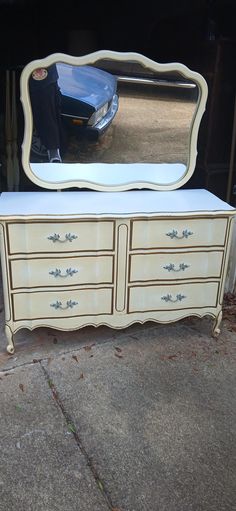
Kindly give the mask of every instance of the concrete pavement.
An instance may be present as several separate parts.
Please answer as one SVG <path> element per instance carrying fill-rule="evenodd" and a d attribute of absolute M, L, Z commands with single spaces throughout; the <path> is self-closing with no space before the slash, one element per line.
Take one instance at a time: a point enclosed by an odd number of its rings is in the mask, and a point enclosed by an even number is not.
<path fill-rule="evenodd" d="M 210 336 L 212 320 L 206 319 L 189 319 L 170 325 L 147 324 L 133 326 L 121 331 L 102 327 L 96 329 L 91 327 L 75 332 L 59 332 L 43 328 L 31 332 L 23 330 L 15 334 L 16 352 L 12 357 L 6 354 L 2 311 L 0 326 L 0 511 L 176 511 L 236 511 L 236 334 L 225 319 L 218 341 Z"/>

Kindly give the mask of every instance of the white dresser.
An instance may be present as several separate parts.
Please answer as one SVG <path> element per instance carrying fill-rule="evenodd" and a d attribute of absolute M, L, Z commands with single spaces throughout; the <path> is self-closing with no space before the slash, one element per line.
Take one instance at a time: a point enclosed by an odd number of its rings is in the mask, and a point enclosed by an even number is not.
<path fill-rule="evenodd" d="M 202 76 L 179 63 L 159 64 L 140 54 L 102 50 L 80 57 L 56 54 L 31 62 L 23 69 L 20 85 L 25 124 L 22 152 L 22 165 L 27 176 L 41 191 L 3 193 L 0 198 L 1 258 L 4 295 L 7 351 L 14 354 L 14 333 L 23 328 L 50 327 L 69 331 L 89 325 L 107 325 L 113 328 L 124 328 L 136 322 L 143 323 L 149 321 L 168 323 L 193 315 L 200 318 L 207 314 L 213 318 L 213 335 L 218 335 L 222 314 L 222 305 L 235 209 L 204 189 L 181 189 L 192 176 L 196 166 L 198 133 L 207 98 L 207 84 Z M 68 121 L 73 132 L 72 143 L 60 164 L 46 160 L 48 153 L 42 149 L 42 139 L 46 139 L 49 115 L 44 129 L 33 115 L 32 102 L 42 96 L 31 97 L 29 92 L 31 80 L 37 77 L 38 85 L 46 78 L 52 65 L 57 67 L 59 77 L 61 116 Z M 94 147 L 86 143 L 86 134 L 97 133 L 104 130 Z M 80 125 L 85 140 L 78 151 L 80 136 L 75 130 Z M 37 115 L 47 107 L 42 103 Z M 89 85 L 81 82 L 88 75 Z"/>
<path fill-rule="evenodd" d="M 137 322 L 153 321 L 167 323 L 192 315 L 200 317 L 210 315 L 213 319 L 213 335 L 218 335 L 222 312 L 222 304 L 232 228 L 235 211 L 232 207 L 205 190 L 178 190 L 167 192 L 146 191 L 135 191 L 104 193 L 83 191 L 47 192 L 23 192 L 3 193 L 0 198 L 1 253 L 7 343 L 7 352 L 14 353 L 13 333 L 22 328 L 32 329 L 42 326 L 65 330 L 77 329 L 87 325 L 99 326 L 104 324 L 114 328 L 122 328 Z"/>

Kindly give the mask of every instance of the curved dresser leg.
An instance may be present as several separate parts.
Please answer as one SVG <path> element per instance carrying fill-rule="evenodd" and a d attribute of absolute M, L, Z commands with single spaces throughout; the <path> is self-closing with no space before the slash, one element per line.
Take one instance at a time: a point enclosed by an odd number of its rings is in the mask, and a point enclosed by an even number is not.
<path fill-rule="evenodd" d="M 7 348 L 7 352 L 10 354 L 14 354 L 14 349 L 15 351 L 13 339 L 13 334 L 9 326 L 7 324 L 5 327 L 5 332 L 7 339 L 8 343 Z"/>
<path fill-rule="evenodd" d="M 222 311 L 220 311 L 218 315 L 214 321 L 212 331 L 212 336 L 214 337 L 218 337 L 220 333 L 220 329 L 219 327 L 221 323 L 222 319 Z"/>

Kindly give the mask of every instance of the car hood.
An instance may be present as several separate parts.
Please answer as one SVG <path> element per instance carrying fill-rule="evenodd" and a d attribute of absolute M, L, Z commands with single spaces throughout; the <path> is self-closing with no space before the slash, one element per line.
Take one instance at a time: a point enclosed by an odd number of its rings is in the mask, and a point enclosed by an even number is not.
<path fill-rule="evenodd" d="M 58 82 L 62 95 L 87 103 L 97 110 L 108 101 L 110 101 L 116 92 L 117 84 L 117 80 L 115 76 L 107 72 L 91 66 L 74 66 L 62 63 L 57 63 L 57 68 L 59 77 Z"/>

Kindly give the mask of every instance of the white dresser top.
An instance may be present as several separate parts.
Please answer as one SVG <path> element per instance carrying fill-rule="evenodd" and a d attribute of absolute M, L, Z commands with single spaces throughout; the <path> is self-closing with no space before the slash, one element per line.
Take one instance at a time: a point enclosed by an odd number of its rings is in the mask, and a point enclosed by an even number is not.
<path fill-rule="evenodd" d="M 236 214 L 236 209 L 204 189 L 182 189 L 168 192 L 144 190 L 116 192 L 78 191 L 66 191 L 8 192 L 3 192 L 0 197 L 0 218 L 24 216 L 29 216 L 33 217 L 38 216 L 57 216 L 64 217 L 78 215 L 89 217 L 94 215 L 111 217 L 118 216 L 123 217 L 132 215 L 132 216 L 165 214 L 172 215 L 176 213 L 180 214 L 193 213 L 202 213 L 227 212 L 232 214 Z"/>

